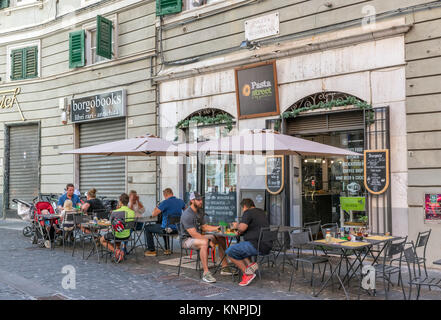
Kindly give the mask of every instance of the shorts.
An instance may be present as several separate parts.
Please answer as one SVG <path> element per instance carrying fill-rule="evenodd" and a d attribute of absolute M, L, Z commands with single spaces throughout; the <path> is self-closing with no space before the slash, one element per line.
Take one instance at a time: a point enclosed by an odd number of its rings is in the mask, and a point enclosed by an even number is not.
<path fill-rule="evenodd" d="M 192 249 L 196 250 L 198 248 L 193 244 L 195 243 L 195 239 L 193 238 L 188 238 L 185 240 L 184 241 L 182 245 L 184 249 Z"/>
<path fill-rule="evenodd" d="M 227 249 L 225 253 L 230 257 L 236 260 L 242 260 L 249 257 L 255 256 L 259 255 L 257 249 L 253 246 L 251 242 L 247 241 L 242 241 L 238 243 L 231 246 Z"/>
<path fill-rule="evenodd" d="M 109 232 L 104 235 L 104 239 L 107 241 L 119 240 L 122 241 L 126 240 L 130 238 L 130 236 L 125 238 L 116 238 L 112 232 Z"/>

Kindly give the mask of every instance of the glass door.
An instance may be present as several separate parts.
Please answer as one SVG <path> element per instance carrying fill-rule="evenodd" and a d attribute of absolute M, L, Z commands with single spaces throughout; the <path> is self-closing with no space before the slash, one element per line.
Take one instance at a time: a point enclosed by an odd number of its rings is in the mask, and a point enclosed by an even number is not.
<path fill-rule="evenodd" d="M 353 156 L 326 158 L 322 157 L 310 157 L 302 157 L 302 175 L 303 179 L 302 192 L 302 211 L 303 223 L 321 220 L 321 224 L 330 223 L 340 223 L 341 218 L 340 216 L 341 202 L 342 198 L 352 198 L 348 200 L 362 200 L 366 195 L 363 181 L 364 179 L 363 156 Z M 363 152 L 364 144 L 364 130 L 354 130 L 356 131 L 332 132 L 324 134 L 305 136 L 301 138 L 361 153 Z M 364 220 L 365 211 L 343 210 L 345 220 L 360 221 Z"/>

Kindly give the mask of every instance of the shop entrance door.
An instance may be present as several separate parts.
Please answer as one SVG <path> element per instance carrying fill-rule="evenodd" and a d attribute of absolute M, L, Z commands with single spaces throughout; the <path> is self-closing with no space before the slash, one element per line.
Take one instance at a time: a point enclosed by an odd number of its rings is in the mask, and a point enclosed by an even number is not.
<path fill-rule="evenodd" d="M 39 127 L 37 123 L 31 125 L 7 126 L 8 147 L 7 148 L 7 165 L 5 174 L 7 178 L 7 183 L 6 190 L 8 190 L 7 208 L 16 209 L 16 204 L 11 201 L 14 199 L 18 199 L 30 202 L 39 195 L 40 178 L 39 175 L 40 151 L 40 142 Z M 15 210 L 7 211 L 7 217 L 18 217 Z"/>
<path fill-rule="evenodd" d="M 316 221 L 320 220 L 322 224 L 329 223 L 340 223 L 340 197 L 365 197 L 366 193 L 363 182 L 363 156 L 344 156 L 328 158 L 307 156 L 309 157 L 302 157 L 302 217 L 303 223 Z M 364 130 L 332 132 L 312 135 L 302 136 L 302 138 L 329 145 L 361 153 L 363 152 L 364 144 Z M 367 215 L 365 211 L 355 212 L 353 212 L 353 220 L 356 221 Z M 350 219 L 347 216 L 345 220 Z"/>

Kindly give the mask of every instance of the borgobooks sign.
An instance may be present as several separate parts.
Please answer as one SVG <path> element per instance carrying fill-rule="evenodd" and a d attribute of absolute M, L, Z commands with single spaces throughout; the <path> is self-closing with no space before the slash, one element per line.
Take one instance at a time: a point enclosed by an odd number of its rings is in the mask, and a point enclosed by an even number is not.
<path fill-rule="evenodd" d="M 71 120 L 73 123 L 78 122 L 82 122 L 110 118 L 122 117 L 126 115 L 126 91 L 124 90 L 117 91 L 86 97 L 71 100 Z"/>
<path fill-rule="evenodd" d="M 267 61 L 269 62 L 260 63 L 246 66 L 235 69 L 236 83 L 236 90 L 237 104 L 239 119 L 243 119 L 270 116 L 279 114 L 279 103 L 277 77 L 276 65 L 276 61 Z"/>
<path fill-rule="evenodd" d="M 389 183 L 389 150 L 364 150 L 364 171 L 365 175 L 364 179 L 365 187 L 370 193 L 378 195 L 384 193 L 388 189 Z"/>

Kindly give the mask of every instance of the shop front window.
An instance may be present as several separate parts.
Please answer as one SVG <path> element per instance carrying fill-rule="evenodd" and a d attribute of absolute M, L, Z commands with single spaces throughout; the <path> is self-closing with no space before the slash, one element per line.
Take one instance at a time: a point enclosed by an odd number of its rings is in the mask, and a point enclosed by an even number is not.
<path fill-rule="evenodd" d="M 366 213 L 363 204 L 365 203 L 366 193 L 363 181 L 364 179 L 363 156 L 353 156 L 326 158 L 322 157 L 302 157 L 303 197 L 302 205 L 303 217 L 303 222 L 309 222 L 321 220 L 322 224 L 329 223 L 342 223 L 342 218 L 346 226 L 361 224 L 365 222 Z M 301 137 L 317 142 L 357 152 L 362 154 L 364 147 L 364 130 L 354 130 L 356 131 L 336 132 L 332 132 L 324 134 Z"/>
<path fill-rule="evenodd" d="M 204 210 L 207 223 L 234 222 L 237 215 L 236 188 L 237 184 L 236 167 L 233 156 L 229 155 L 209 155 L 202 159 L 195 156 L 187 157 L 185 169 L 185 201 L 188 202 L 190 193 L 196 191 L 200 192 L 204 197 Z M 191 143 L 198 141 L 206 141 L 216 139 L 227 136 L 229 132 L 224 125 L 218 125 L 216 126 L 190 127 L 187 131 L 187 141 Z"/>

